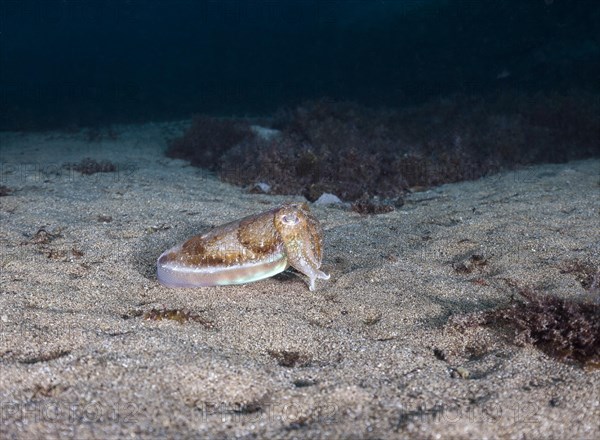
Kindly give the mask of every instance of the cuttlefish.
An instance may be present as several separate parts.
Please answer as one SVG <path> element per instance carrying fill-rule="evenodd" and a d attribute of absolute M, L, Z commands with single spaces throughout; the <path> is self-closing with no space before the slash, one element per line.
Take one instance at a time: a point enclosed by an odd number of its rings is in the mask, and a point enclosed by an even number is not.
<path fill-rule="evenodd" d="M 289 203 L 261 213 L 245 217 L 213 229 L 201 235 L 195 236 L 163 253 L 157 260 L 157 273 L 159 282 L 168 287 L 198 287 L 249 283 L 267 278 L 282 272 L 291 266 L 299 272 L 307 276 L 309 289 L 314 291 L 316 279 L 328 280 L 330 276 L 320 270 L 323 250 L 323 235 L 321 225 L 306 203 Z"/>

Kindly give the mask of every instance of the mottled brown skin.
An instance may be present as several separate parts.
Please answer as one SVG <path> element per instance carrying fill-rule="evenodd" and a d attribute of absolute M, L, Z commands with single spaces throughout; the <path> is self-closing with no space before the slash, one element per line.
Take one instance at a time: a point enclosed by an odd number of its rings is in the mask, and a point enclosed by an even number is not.
<path fill-rule="evenodd" d="M 167 285 L 189 287 L 197 285 L 233 284 L 253 281 L 270 276 L 290 266 L 309 277 L 309 287 L 313 291 L 315 278 L 327 279 L 330 277 L 319 270 L 322 258 L 322 230 L 318 221 L 310 211 L 307 203 L 289 204 L 218 227 L 202 235 L 192 237 L 180 246 L 164 253 L 158 260 L 159 280 Z M 170 275 L 165 275 L 161 280 L 161 271 L 176 265 L 176 270 L 168 273 L 176 273 L 180 268 L 189 271 L 185 277 L 198 279 L 183 283 L 173 282 Z M 198 275 L 192 274 L 194 268 L 198 268 Z"/>
<path fill-rule="evenodd" d="M 266 212 L 241 219 L 216 228 L 204 234 L 192 237 L 185 242 L 179 251 L 167 254 L 165 261 L 175 261 L 190 266 L 231 266 L 241 261 L 258 260 L 264 259 L 281 248 L 281 238 L 271 226 L 273 213 Z"/>

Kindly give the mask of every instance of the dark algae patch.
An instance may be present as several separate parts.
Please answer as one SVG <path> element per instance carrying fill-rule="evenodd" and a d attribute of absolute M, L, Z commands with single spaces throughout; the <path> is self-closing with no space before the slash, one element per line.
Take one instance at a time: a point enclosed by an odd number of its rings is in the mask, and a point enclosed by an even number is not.
<path fill-rule="evenodd" d="M 518 288 L 518 298 L 514 299 L 510 305 L 453 319 L 452 324 L 458 326 L 506 326 L 514 332 L 513 342 L 518 345 L 532 344 L 547 354 L 562 361 L 573 361 L 588 369 L 600 369 L 600 302 L 591 300 L 576 301 L 538 292 L 529 288 Z"/>
<path fill-rule="evenodd" d="M 268 354 L 273 358 L 277 360 L 278 365 L 285 367 L 303 367 L 307 366 L 311 364 L 312 360 L 311 356 L 297 351 L 277 350 L 267 350 Z"/>
<path fill-rule="evenodd" d="M 203 317 L 195 313 L 189 311 L 178 309 L 165 309 L 167 308 L 159 309 L 154 308 L 142 314 L 144 319 L 148 320 L 157 321 L 168 320 L 177 322 L 180 324 L 184 324 L 190 322 L 196 322 L 208 329 L 213 329 L 215 326 L 214 322 Z"/>
<path fill-rule="evenodd" d="M 187 133 L 171 142 L 167 151 L 168 156 L 189 160 L 194 165 L 216 171 L 222 180 L 253 189 L 258 184 L 266 184 L 272 194 L 302 195 L 312 202 L 324 193 L 334 194 L 344 201 L 356 202 L 353 209 L 361 213 L 381 213 L 393 209 L 394 203 L 366 202 L 376 197 L 382 200 L 400 200 L 406 192 L 458 181 L 474 179 L 503 170 L 536 163 L 558 163 L 600 155 L 600 103 L 594 95 L 581 92 L 549 93 L 534 95 L 505 92 L 491 96 L 451 96 L 410 108 L 394 109 L 374 109 L 348 102 L 337 102 L 325 99 L 307 102 L 296 107 L 278 111 L 264 126 L 271 129 L 267 135 L 260 135 L 243 119 L 220 119 L 203 116 L 195 117 Z"/>
<path fill-rule="evenodd" d="M 94 159 L 90 158 L 83 158 L 80 162 L 74 163 L 68 163 L 64 164 L 64 168 L 69 170 L 73 170 L 85 175 L 92 175 L 98 173 L 102 173 L 117 172 L 117 165 L 107 160 L 98 161 Z"/>

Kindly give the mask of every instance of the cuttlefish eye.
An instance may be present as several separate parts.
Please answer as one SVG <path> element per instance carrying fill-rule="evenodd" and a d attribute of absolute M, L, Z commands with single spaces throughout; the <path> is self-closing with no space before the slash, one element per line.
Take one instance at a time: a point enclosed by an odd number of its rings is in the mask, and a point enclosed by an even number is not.
<path fill-rule="evenodd" d="M 298 224 L 300 220 L 299 219 L 297 215 L 293 214 L 286 214 L 282 216 L 282 223 L 288 226 L 293 226 Z"/>

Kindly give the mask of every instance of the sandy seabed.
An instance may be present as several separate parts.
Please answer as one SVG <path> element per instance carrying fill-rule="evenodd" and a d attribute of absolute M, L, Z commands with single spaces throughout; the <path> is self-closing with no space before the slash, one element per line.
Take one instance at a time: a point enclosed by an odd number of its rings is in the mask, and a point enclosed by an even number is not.
<path fill-rule="evenodd" d="M 190 289 L 167 289 L 156 282 L 155 260 L 163 250 L 203 230 L 299 198 L 253 194 L 224 183 L 209 173 L 163 156 L 168 140 L 181 132 L 181 124 L 150 124 L 117 128 L 110 136 L 90 137 L 89 133 L 0 134 L 1 184 L 13 191 L 0 199 L 0 437 L 5 438 L 186 438 L 553 439 L 600 439 L 600 371 L 558 361 L 531 346 L 517 346 L 498 328 L 476 327 L 459 330 L 447 325 L 448 318 L 508 304 L 514 291 L 508 287 L 512 282 L 564 297 L 579 299 L 587 293 L 575 275 L 560 269 L 574 261 L 600 262 L 600 160 L 533 167 L 411 194 L 402 208 L 379 216 L 362 216 L 337 206 L 311 206 L 325 228 L 324 270 L 332 275 L 329 281 L 318 280 L 316 292 L 308 291 L 305 281 L 291 272 L 248 285 Z M 116 172 L 85 175 L 62 167 L 85 157 L 114 162 Z M 455 269 L 476 254 L 487 261 L 469 273 Z M 156 319 L 163 310 L 180 310 L 175 320 Z"/>

